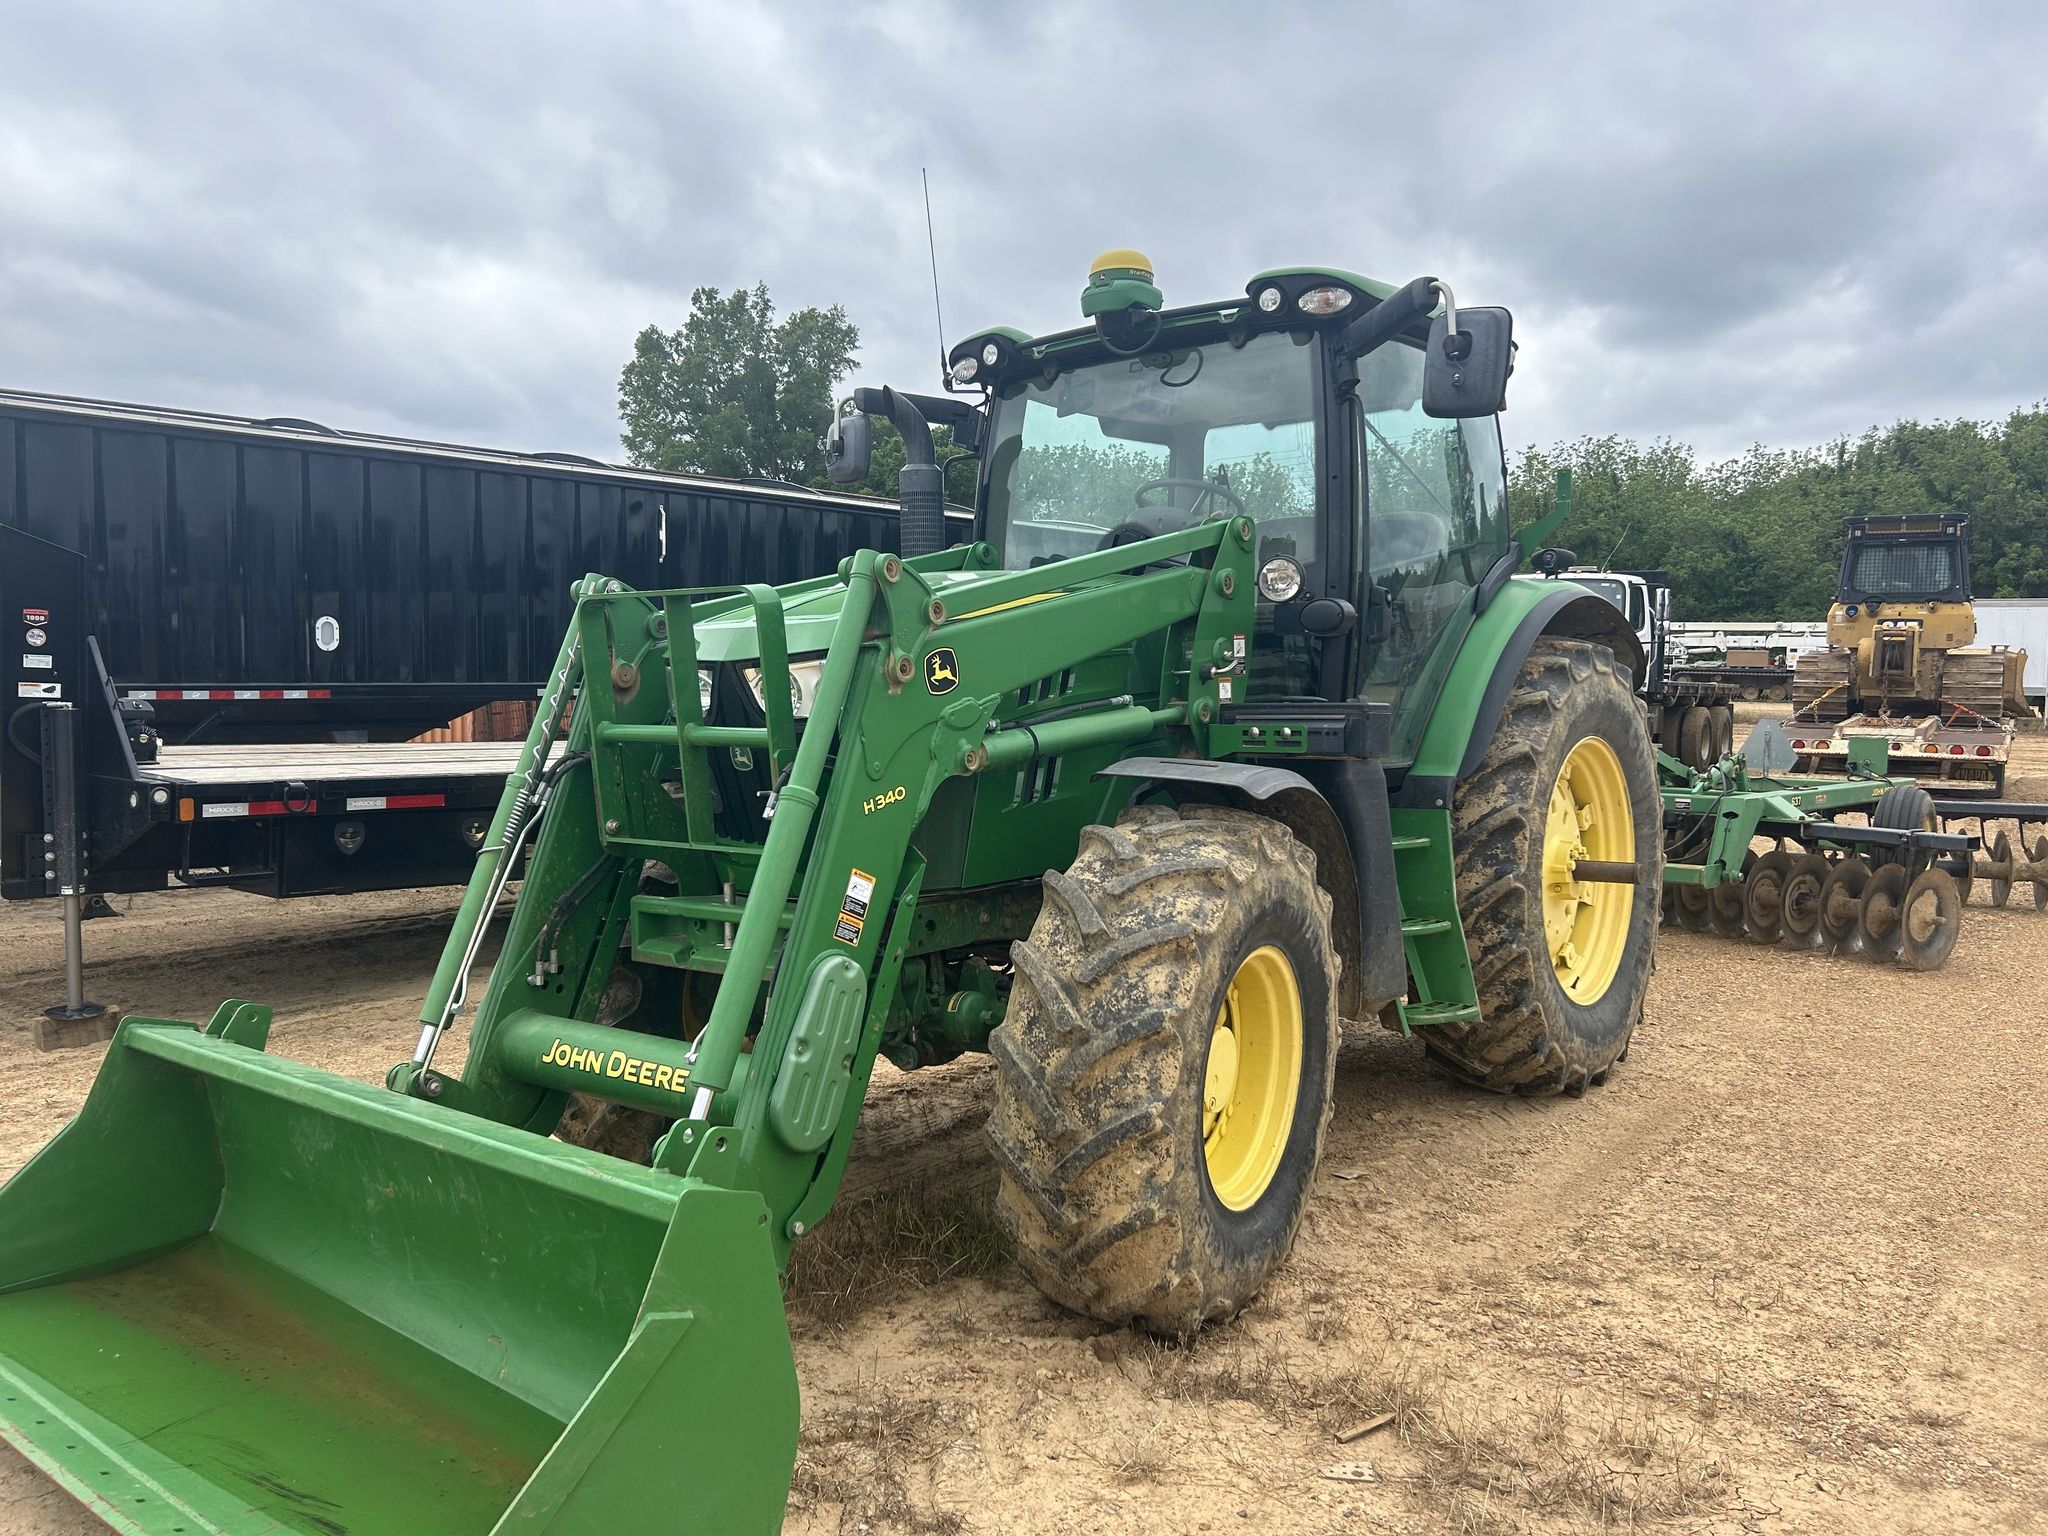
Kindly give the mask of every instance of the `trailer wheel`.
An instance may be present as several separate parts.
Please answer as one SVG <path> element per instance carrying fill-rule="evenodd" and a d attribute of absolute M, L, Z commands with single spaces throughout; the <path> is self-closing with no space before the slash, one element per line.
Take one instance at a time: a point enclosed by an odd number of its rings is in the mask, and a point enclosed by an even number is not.
<path fill-rule="evenodd" d="M 1733 749 L 1735 732 L 1733 704 L 1724 703 L 1712 707 L 1711 712 L 1713 723 L 1713 760 L 1718 761 L 1728 756 Z"/>
<path fill-rule="evenodd" d="M 1599 1081 L 1624 1050 L 1641 1016 L 1656 930 L 1657 904 L 1647 896 L 1662 880 L 1662 810 L 1652 754 L 1637 704 L 1610 651 L 1586 642 L 1546 638 L 1537 641 L 1509 695 L 1499 728 L 1478 769 L 1458 786 L 1452 809 L 1457 892 L 1478 992 L 1480 1021 L 1421 1027 L 1432 1056 L 1457 1075 L 1487 1089 L 1535 1094 L 1580 1090 Z M 1577 882 L 1568 873 L 1576 857 L 1640 864 L 1643 876 L 1636 885 Z"/>
<path fill-rule="evenodd" d="M 1702 706 L 1687 706 L 1683 712 L 1679 733 L 1680 749 L 1678 755 L 1685 764 L 1696 771 L 1703 771 L 1713 762 L 1714 729 L 1708 710 Z"/>
<path fill-rule="evenodd" d="M 1282 824 L 1233 809 L 1138 807 L 1114 828 L 1086 827 L 1073 865 L 1043 877 L 1044 901 L 1030 936 L 1012 946 L 1015 971 L 1006 1018 L 989 1040 L 999 1071 L 987 1137 L 1001 1175 L 996 1210 L 1027 1273 L 1053 1301 L 1103 1320 L 1181 1336 L 1247 1305 L 1288 1251 L 1301 1219 L 1329 1115 L 1339 1019 L 1330 899 L 1316 881 L 1314 855 Z"/>
<path fill-rule="evenodd" d="M 1893 830 L 1939 830 L 1935 802 L 1929 791 L 1917 785 L 1903 785 L 1886 790 L 1877 800 L 1869 817 L 1870 826 Z M 1907 864 L 1910 856 L 1905 848 L 1882 850 L 1875 861 L 1880 864 L 1889 863 Z"/>

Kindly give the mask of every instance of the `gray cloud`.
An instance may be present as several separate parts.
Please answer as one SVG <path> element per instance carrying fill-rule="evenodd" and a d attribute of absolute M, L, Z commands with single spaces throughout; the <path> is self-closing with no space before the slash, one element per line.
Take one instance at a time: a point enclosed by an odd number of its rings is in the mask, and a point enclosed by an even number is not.
<path fill-rule="evenodd" d="M 17 11 L 0 69 L 0 378 L 9 384 L 616 456 L 615 374 L 641 324 L 679 322 L 691 287 L 766 281 L 783 307 L 842 302 L 864 330 L 862 376 L 928 385 L 936 366 L 918 168 L 931 167 L 948 320 L 954 335 L 998 319 L 1041 330 L 1071 324 L 1088 257 L 1127 242 L 1154 255 L 1170 299 L 1230 293 L 1265 265 L 1321 260 L 1397 279 L 1434 270 L 1470 301 L 1509 303 L 1525 346 L 1508 429 L 1512 444 L 1609 431 L 1678 436 L 1712 452 L 1815 440 L 1896 416 L 1996 415 L 2042 396 L 2048 111 L 2009 69 L 2048 44 L 2048 16 L 2032 5 L 1611 7 L 1028 7 L 621 4 L 574 8 L 471 3 L 313 8 L 80 4 Z"/>

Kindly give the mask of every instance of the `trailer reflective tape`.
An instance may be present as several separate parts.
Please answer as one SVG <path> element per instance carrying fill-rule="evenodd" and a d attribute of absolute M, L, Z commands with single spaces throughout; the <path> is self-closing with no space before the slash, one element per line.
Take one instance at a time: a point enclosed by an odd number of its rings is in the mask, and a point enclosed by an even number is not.
<path fill-rule="evenodd" d="M 332 689 L 256 689 L 244 688 L 210 689 L 159 688 L 155 689 L 123 689 L 122 696 L 126 700 L 181 701 L 259 701 L 329 699 L 333 697 Z"/>
<path fill-rule="evenodd" d="M 403 794 L 348 797 L 343 807 L 349 812 L 430 808 L 441 808 L 446 806 L 446 795 L 437 794 Z"/>

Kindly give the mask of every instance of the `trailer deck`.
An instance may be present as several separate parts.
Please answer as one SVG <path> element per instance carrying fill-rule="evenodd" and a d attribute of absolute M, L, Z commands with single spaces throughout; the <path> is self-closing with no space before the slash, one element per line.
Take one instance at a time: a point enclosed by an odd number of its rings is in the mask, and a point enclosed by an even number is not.
<path fill-rule="evenodd" d="M 521 743 L 515 742 L 278 744 L 236 743 L 161 747 L 154 763 L 137 766 L 136 777 L 142 782 L 201 787 L 296 783 L 308 785 L 486 776 L 502 779 L 516 765 Z"/>

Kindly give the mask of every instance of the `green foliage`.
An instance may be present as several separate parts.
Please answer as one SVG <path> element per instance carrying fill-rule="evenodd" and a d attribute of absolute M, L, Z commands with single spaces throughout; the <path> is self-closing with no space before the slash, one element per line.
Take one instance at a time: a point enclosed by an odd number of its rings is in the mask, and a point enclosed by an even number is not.
<path fill-rule="evenodd" d="M 1514 467 L 1510 495 L 1514 525 L 1525 526 L 1552 505 L 1556 469 L 1572 470 L 1573 514 L 1558 536 L 1586 563 L 1670 571 L 1675 617 L 1689 619 L 1821 618 L 1833 597 L 1845 518 L 1853 514 L 1950 512 L 1970 515 L 1974 591 L 1980 597 L 2048 595 L 2048 407 L 2035 406 L 1998 423 L 1907 421 L 1813 449 L 1775 450 L 1757 446 L 1731 461 L 1703 465 L 1685 445 L 1662 439 L 1644 445 L 1623 437 L 1591 437 L 1547 450 L 1527 449 Z"/>
<path fill-rule="evenodd" d="M 906 457 L 903 441 L 891 423 L 880 417 L 872 419 L 872 449 L 869 473 L 859 485 L 833 488 L 895 500 L 899 491 L 898 476 Z M 954 446 L 951 429 L 943 425 L 932 428 L 936 460 L 946 470 L 945 493 L 949 501 L 971 507 L 976 495 L 976 461 L 974 456 Z M 824 487 L 831 483 L 822 476 L 813 483 Z"/>
<path fill-rule="evenodd" d="M 696 288 L 684 326 L 672 332 L 650 325 L 639 334 L 618 382 L 623 443 L 633 464 L 658 469 L 733 477 L 762 476 L 809 484 L 826 484 L 821 440 L 831 417 L 834 385 L 853 368 L 859 335 L 841 307 L 806 308 L 778 322 L 766 286 L 750 289 Z"/>

